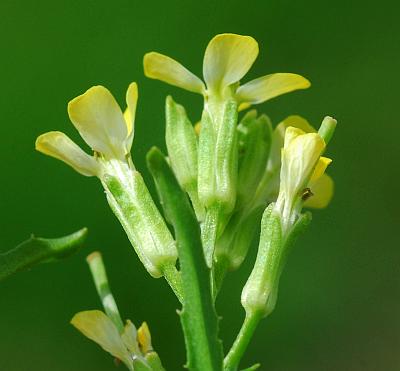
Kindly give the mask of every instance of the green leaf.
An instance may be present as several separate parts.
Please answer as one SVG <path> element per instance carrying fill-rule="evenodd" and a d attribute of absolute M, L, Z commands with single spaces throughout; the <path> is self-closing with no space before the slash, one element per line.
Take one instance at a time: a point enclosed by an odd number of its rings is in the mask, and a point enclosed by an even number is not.
<path fill-rule="evenodd" d="M 190 205 L 187 197 L 179 185 L 163 154 L 156 148 L 152 148 L 147 155 L 147 164 L 153 176 L 164 208 L 174 228 L 177 243 L 182 279 L 183 308 L 180 313 L 187 351 L 187 366 L 190 370 L 217 371 L 222 369 L 222 343 L 217 339 L 218 327 L 218 321 L 211 294 L 210 271 L 206 264 L 203 252 L 200 234 L 200 229 L 193 210 Z"/>
<path fill-rule="evenodd" d="M 23 242 L 15 248 L 4 253 L 0 254 L 0 281 L 17 272 L 30 268 L 35 265 L 41 263 L 58 261 L 68 257 L 81 248 L 87 235 L 87 228 L 82 229 L 69 235 L 59 238 L 50 239 L 34 237 L 34 236 Z"/>

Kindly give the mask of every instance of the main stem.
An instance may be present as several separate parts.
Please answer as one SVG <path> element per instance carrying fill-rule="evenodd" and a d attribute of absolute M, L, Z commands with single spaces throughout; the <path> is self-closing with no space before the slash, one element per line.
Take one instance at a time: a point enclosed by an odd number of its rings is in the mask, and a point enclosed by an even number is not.
<path fill-rule="evenodd" d="M 218 327 L 218 321 L 215 311 L 211 290 L 211 274 L 204 257 L 200 233 L 200 228 L 193 210 L 190 205 L 186 195 L 180 187 L 164 156 L 159 150 L 154 148 L 147 155 L 148 166 L 154 178 L 166 216 L 174 227 L 178 250 L 182 283 L 183 308 L 180 313 L 187 352 L 187 369 L 195 371 L 221 371 L 223 361 L 222 346 L 217 337 Z"/>
<path fill-rule="evenodd" d="M 243 356 L 252 337 L 258 324 L 262 318 L 262 314 L 259 312 L 251 312 L 247 313 L 241 328 L 233 345 L 229 352 L 225 358 L 224 363 L 224 371 L 236 371 L 239 365 L 240 361 Z"/>

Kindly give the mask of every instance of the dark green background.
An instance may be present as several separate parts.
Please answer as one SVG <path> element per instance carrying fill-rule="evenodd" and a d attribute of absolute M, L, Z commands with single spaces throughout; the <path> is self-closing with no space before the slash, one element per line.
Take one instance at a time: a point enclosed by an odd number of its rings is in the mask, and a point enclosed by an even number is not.
<path fill-rule="evenodd" d="M 48 237 L 63 235 L 84 226 L 89 226 L 90 234 L 86 250 L 62 263 L 35 267 L 0 284 L 0 371 L 30 371 L 113 370 L 112 359 L 71 327 L 68 322 L 76 311 L 101 308 L 84 260 L 86 254 L 97 248 L 103 252 L 114 292 L 123 315 L 137 323 L 147 319 L 154 337 L 154 344 L 169 370 L 179 370 L 184 362 L 183 342 L 175 309 L 179 306 L 163 280 L 152 280 L 139 263 L 122 230 L 106 204 L 100 184 L 96 179 L 82 177 L 63 164 L 33 151 L 36 135 L 51 130 L 63 130 L 82 144 L 66 114 L 66 103 L 92 85 L 105 84 L 122 104 L 126 88 L 131 81 L 138 81 L 140 94 L 133 154 L 135 163 L 149 181 L 144 165 L 145 152 L 154 144 L 163 146 L 164 98 L 169 93 L 187 106 L 193 121 L 199 117 L 202 97 L 144 78 L 141 59 L 146 51 L 157 50 L 176 58 L 197 74 L 201 73 L 202 54 L 209 39 L 217 33 L 228 32 L 252 35 L 259 41 L 261 53 L 247 78 L 274 72 L 296 72 L 308 77 L 314 85 L 309 90 L 288 95 L 261 105 L 259 109 L 269 114 L 275 123 L 290 114 L 301 114 L 317 125 L 325 114 L 334 115 L 340 123 L 328 153 L 334 160 L 329 172 L 336 180 L 336 194 L 329 209 L 315 213 L 312 225 L 296 246 L 281 281 L 280 296 L 275 312 L 261 324 L 242 365 L 262 361 L 262 370 L 286 371 L 303 370 L 400 370 L 400 248 L 397 236 L 399 229 L 399 134 L 400 36 L 398 25 L 399 8 L 388 2 L 340 1 L 187 1 L 1 0 L 0 115 L 0 159 L 1 250 L 7 250 L 33 233 Z M 243 312 L 239 303 L 241 288 L 251 267 L 249 263 L 241 271 L 230 276 L 218 304 L 225 347 L 230 345 L 242 319 Z"/>

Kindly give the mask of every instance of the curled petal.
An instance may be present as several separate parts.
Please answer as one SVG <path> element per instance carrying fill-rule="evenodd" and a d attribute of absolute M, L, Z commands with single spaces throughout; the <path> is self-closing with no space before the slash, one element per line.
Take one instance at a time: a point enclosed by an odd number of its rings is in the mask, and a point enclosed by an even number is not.
<path fill-rule="evenodd" d="M 67 164 L 83 175 L 88 176 L 100 175 L 100 167 L 95 159 L 87 154 L 66 135 L 61 132 L 53 131 L 40 135 L 37 139 L 35 145 L 36 150 L 65 162 Z"/>
<path fill-rule="evenodd" d="M 126 123 L 127 129 L 127 136 L 125 144 L 126 148 L 126 153 L 130 152 L 134 135 L 134 126 L 138 94 L 137 84 L 133 82 L 129 86 L 126 94 L 126 98 L 127 108 L 124 113 L 124 118 Z"/>
<path fill-rule="evenodd" d="M 162 54 L 154 52 L 149 52 L 144 57 L 144 72 L 146 76 L 153 79 L 157 79 L 192 92 L 203 94 L 205 89 L 204 83 L 200 79 L 178 62 L 171 58 Z"/>
<path fill-rule="evenodd" d="M 68 103 L 68 112 L 71 120 L 83 138 L 92 149 L 103 154 L 109 158 L 114 157 L 121 158 L 125 156 L 124 142 L 127 136 L 127 127 L 121 110 L 111 93 L 104 86 L 94 86 Z"/>
<path fill-rule="evenodd" d="M 130 370 L 133 370 L 131 357 L 116 327 L 111 320 L 102 312 L 98 310 L 93 310 L 89 311 L 78 312 L 71 320 L 71 324 L 75 327 L 87 337 L 98 344 L 106 351 L 122 361 L 127 365 Z"/>
<path fill-rule="evenodd" d="M 309 187 L 313 194 L 304 204 L 305 207 L 316 208 L 324 208 L 328 205 L 332 198 L 334 191 L 334 183 L 331 177 L 327 174 L 323 174 L 317 181 L 309 185 Z"/>
<path fill-rule="evenodd" d="M 214 91 L 225 87 L 231 84 L 238 82 L 249 70 L 257 57 L 259 51 L 257 41 L 251 37 L 233 34 L 221 34 L 214 37 L 209 43 L 205 52 L 203 64 L 203 73 L 207 88 Z"/>
<path fill-rule="evenodd" d="M 237 97 L 239 101 L 252 104 L 258 104 L 283 94 L 288 93 L 293 91 L 310 87 L 310 81 L 300 75 L 289 73 L 276 73 L 274 74 L 266 75 L 262 77 L 255 79 L 239 87 L 237 91 Z"/>

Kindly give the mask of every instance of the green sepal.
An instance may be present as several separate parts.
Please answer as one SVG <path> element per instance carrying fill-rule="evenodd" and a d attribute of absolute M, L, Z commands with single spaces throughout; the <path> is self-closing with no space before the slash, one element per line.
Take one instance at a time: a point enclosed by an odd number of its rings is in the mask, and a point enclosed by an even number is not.
<path fill-rule="evenodd" d="M 270 204 L 264 213 L 261 223 L 261 233 L 257 256 L 253 269 L 243 289 L 242 293 L 241 302 L 247 313 L 262 312 L 264 316 L 268 315 L 274 308 L 276 300 L 275 293 L 279 283 L 281 257 L 284 249 L 280 216 L 274 210 L 274 204 Z"/>
<path fill-rule="evenodd" d="M 189 119 L 183 106 L 178 104 L 169 95 L 166 100 L 166 144 L 170 163 L 176 177 L 180 185 L 188 194 L 191 200 L 198 219 L 201 220 L 204 218 L 204 209 L 200 204 L 198 196 L 198 188 L 197 184 L 198 172 L 198 139 L 193 126 Z"/>
<path fill-rule="evenodd" d="M 276 304 L 278 293 L 280 277 L 287 260 L 290 250 L 298 236 L 305 231 L 311 220 L 311 213 L 307 212 L 299 216 L 299 218 L 287 233 L 283 235 L 281 219 L 280 214 L 274 210 L 275 203 L 271 203 L 265 211 L 261 224 L 261 232 L 258 253 L 255 264 L 248 280 L 242 292 L 242 304 L 248 313 L 257 310 L 262 310 L 265 316 L 269 315 L 274 309 Z"/>
<path fill-rule="evenodd" d="M 259 207 L 248 214 L 244 215 L 242 209 L 234 213 L 221 236 L 218 240 L 216 246 L 216 252 L 215 252 L 217 264 L 220 259 L 223 257 L 229 262 L 227 269 L 231 271 L 238 269 L 246 258 L 249 249 L 254 240 L 255 235 L 260 223 L 263 212 L 263 208 Z"/>
<path fill-rule="evenodd" d="M 145 355 L 145 359 L 150 367 L 152 371 L 165 371 L 165 369 L 162 364 L 160 359 L 157 353 L 153 351 L 151 351 Z"/>
<path fill-rule="evenodd" d="M 257 116 L 257 111 L 253 110 L 248 112 L 243 118 L 237 127 L 238 133 L 239 159 L 238 172 L 237 202 L 236 209 L 244 207 L 253 197 L 259 183 L 265 171 L 271 146 L 272 132 L 272 126 L 269 118 L 265 115 Z"/>
<path fill-rule="evenodd" d="M 198 160 L 198 189 L 200 201 L 207 209 L 216 204 L 220 204 L 226 214 L 230 213 L 234 208 L 236 200 L 237 172 L 238 161 L 237 140 L 237 103 L 233 98 L 221 103 L 217 108 L 218 113 L 213 116 L 207 108 L 204 109 L 202 117 L 198 151 L 199 155 Z"/>
<path fill-rule="evenodd" d="M 180 187 L 164 155 L 156 148 L 152 148 L 147 155 L 147 163 L 154 179 L 164 207 L 174 228 L 178 248 L 180 268 L 182 278 L 183 308 L 180 314 L 187 352 L 187 367 L 192 370 L 216 371 L 222 369 L 222 343 L 217 339 L 218 327 L 218 321 L 212 300 L 210 280 L 210 271 L 207 266 L 204 258 L 200 234 L 200 228 L 186 195 Z"/>
<path fill-rule="evenodd" d="M 125 231 L 140 260 L 151 275 L 156 278 L 163 276 L 163 270 L 165 266 L 174 266 L 177 258 L 177 254 L 175 242 L 166 224 L 159 211 L 154 203 L 142 177 L 139 172 L 133 171 L 131 175 L 131 182 L 129 188 L 124 184 L 115 176 L 107 175 L 103 176 L 103 182 L 109 204 L 115 214 L 119 220 Z"/>
<path fill-rule="evenodd" d="M 156 370 L 158 369 L 153 369 L 151 366 L 146 364 L 143 360 L 139 359 L 134 359 L 132 363 L 133 367 L 133 371 L 151 371 Z"/>
<path fill-rule="evenodd" d="M 23 242 L 14 248 L 4 253 L 0 254 L 0 281 L 17 272 L 28 269 L 37 264 L 58 261 L 68 257 L 73 254 L 82 247 L 83 243 L 87 236 L 87 227 L 64 237 L 51 239 L 41 238 L 32 236 L 31 238 Z"/>

